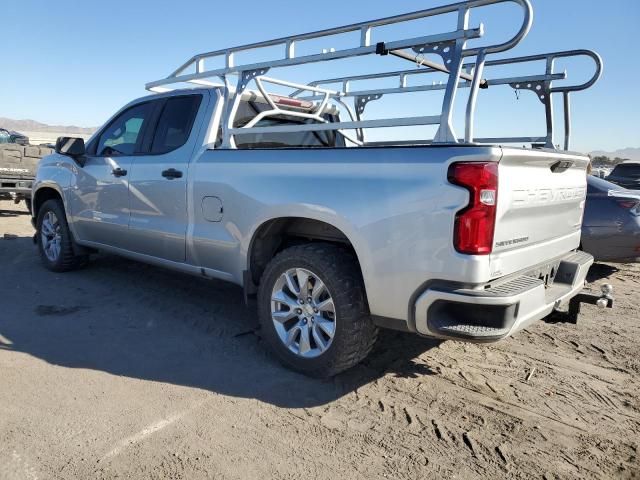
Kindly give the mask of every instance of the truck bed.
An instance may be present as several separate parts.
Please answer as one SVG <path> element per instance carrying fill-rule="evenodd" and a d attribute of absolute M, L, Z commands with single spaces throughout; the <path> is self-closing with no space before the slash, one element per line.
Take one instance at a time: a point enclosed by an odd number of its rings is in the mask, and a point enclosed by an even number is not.
<path fill-rule="evenodd" d="M 253 234 L 259 226 L 276 217 L 303 217 L 321 221 L 340 229 L 353 245 L 361 265 L 372 313 L 390 318 L 406 318 L 411 297 L 428 280 L 461 282 L 473 288 L 560 256 L 579 247 L 588 157 L 548 150 L 531 150 L 493 146 L 415 146 L 411 147 L 253 150 L 209 150 L 196 160 L 189 172 L 193 187 L 190 197 L 193 204 L 194 223 L 192 248 L 187 250 L 187 261 L 207 266 L 210 250 L 212 242 L 223 246 L 229 253 L 223 269 L 238 283 L 242 283 L 242 273 L 246 266 L 242 256 L 230 253 L 247 251 Z M 500 174 L 494 249 L 490 255 L 465 255 L 456 251 L 452 242 L 455 216 L 469 203 L 469 191 L 447 181 L 446 171 L 453 162 L 498 161 Z M 221 223 L 206 221 L 200 206 L 204 197 L 220 197 L 225 215 Z M 571 167 L 553 174 L 550 167 L 558 162 L 571 162 Z M 573 194 L 567 198 L 557 196 L 566 191 Z"/>

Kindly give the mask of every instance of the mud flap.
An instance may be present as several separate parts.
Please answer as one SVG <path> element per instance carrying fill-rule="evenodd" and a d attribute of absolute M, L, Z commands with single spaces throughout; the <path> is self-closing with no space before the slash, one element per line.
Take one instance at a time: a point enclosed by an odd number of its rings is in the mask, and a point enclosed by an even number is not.
<path fill-rule="evenodd" d="M 249 271 L 245 270 L 243 273 L 243 295 L 246 307 L 252 306 L 255 302 L 257 294 L 258 288 L 254 283 L 251 275 Z"/>

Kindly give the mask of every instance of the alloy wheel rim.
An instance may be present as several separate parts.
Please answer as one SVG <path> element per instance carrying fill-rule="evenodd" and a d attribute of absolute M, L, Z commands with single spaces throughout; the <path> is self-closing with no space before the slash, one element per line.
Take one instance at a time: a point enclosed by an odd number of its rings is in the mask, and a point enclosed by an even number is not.
<path fill-rule="evenodd" d="M 335 335 L 336 319 L 335 305 L 332 296 L 324 282 L 314 273 L 307 269 L 299 268 L 291 268 L 282 273 L 275 283 L 271 298 L 271 315 L 274 326 L 279 338 L 287 349 L 296 355 L 305 358 L 314 358 L 323 354 L 330 347 Z"/>
<path fill-rule="evenodd" d="M 48 211 L 45 215 L 41 224 L 41 241 L 43 250 L 47 259 L 53 262 L 57 261 L 60 255 L 61 249 L 61 227 L 58 219 L 54 212 Z"/>

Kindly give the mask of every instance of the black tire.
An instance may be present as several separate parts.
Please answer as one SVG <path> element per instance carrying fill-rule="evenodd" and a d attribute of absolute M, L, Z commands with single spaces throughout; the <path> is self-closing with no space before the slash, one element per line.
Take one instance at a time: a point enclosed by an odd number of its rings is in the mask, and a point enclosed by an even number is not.
<path fill-rule="evenodd" d="M 86 265 L 88 261 L 88 255 L 80 255 L 75 253 L 73 238 L 67 222 L 65 211 L 61 201 L 56 199 L 50 199 L 45 202 L 38 211 L 36 223 L 36 242 L 41 259 L 45 267 L 50 270 L 56 272 L 64 272 L 74 270 L 82 267 Z M 49 212 L 52 212 L 58 220 L 60 241 L 60 252 L 55 260 L 48 257 L 44 250 L 43 243 L 42 227 L 43 221 Z"/>
<path fill-rule="evenodd" d="M 323 243 L 310 243 L 288 248 L 276 255 L 268 265 L 261 279 L 258 295 L 258 306 L 262 337 L 275 355 L 285 366 L 312 377 L 324 378 L 333 376 L 359 363 L 368 355 L 376 341 L 378 330 L 371 320 L 368 309 L 362 277 L 356 260 L 352 254 L 339 246 Z M 304 358 L 289 350 L 277 333 L 271 314 L 271 296 L 277 281 L 283 273 L 292 268 L 308 269 L 316 274 L 326 286 L 331 295 L 335 308 L 335 332 L 329 347 L 318 356 L 313 358 Z"/>

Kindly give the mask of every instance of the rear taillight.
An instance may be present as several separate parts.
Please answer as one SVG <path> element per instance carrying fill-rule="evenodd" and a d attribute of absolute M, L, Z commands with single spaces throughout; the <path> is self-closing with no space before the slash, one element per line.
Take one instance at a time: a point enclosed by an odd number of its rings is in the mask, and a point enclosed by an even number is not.
<path fill-rule="evenodd" d="M 457 213 L 455 221 L 454 236 L 454 245 L 457 251 L 464 254 L 481 255 L 490 254 L 492 250 L 496 217 L 496 211 L 498 187 L 498 164 L 494 162 L 459 162 L 451 165 L 448 174 L 448 178 L 451 183 L 464 187 L 470 192 L 469 205 Z"/>
<path fill-rule="evenodd" d="M 623 208 L 629 210 L 632 215 L 636 216 L 640 216 L 640 201 L 636 200 L 617 200 L 616 202 Z"/>
<path fill-rule="evenodd" d="M 637 204 L 637 202 L 632 200 L 618 200 L 617 202 L 622 208 L 629 209 L 633 209 Z"/>

